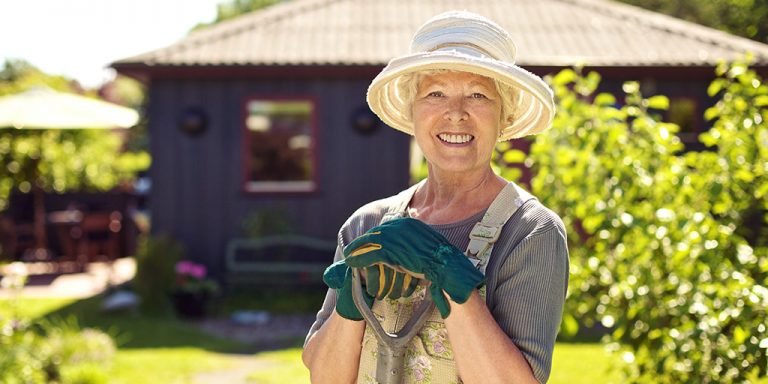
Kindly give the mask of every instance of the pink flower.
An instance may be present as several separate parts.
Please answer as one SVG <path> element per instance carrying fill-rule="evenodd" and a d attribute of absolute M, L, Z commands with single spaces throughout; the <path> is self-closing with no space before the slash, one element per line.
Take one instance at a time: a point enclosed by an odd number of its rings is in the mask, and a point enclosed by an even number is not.
<path fill-rule="evenodd" d="M 436 353 L 441 354 L 445 352 L 445 348 L 443 344 L 444 343 L 438 342 L 433 344 L 433 349 L 435 352 Z"/>
<path fill-rule="evenodd" d="M 175 269 L 176 273 L 182 276 L 189 276 L 193 277 L 197 279 L 202 279 L 207 275 L 207 270 L 204 265 L 185 260 L 184 260 L 177 263 Z"/>
<path fill-rule="evenodd" d="M 186 261 L 181 261 L 177 263 L 175 267 L 176 273 L 180 274 L 181 275 L 188 275 L 191 269 L 194 268 L 194 263 L 184 260 Z"/>
<path fill-rule="evenodd" d="M 424 371 L 423 373 L 422 369 L 415 369 L 414 372 L 414 376 L 416 380 L 416 381 L 420 381 L 424 380 Z"/>
<path fill-rule="evenodd" d="M 198 279 L 201 279 L 205 277 L 207 272 L 205 266 L 204 266 L 200 264 L 194 264 L 188 273 L 192 276 Z"/>

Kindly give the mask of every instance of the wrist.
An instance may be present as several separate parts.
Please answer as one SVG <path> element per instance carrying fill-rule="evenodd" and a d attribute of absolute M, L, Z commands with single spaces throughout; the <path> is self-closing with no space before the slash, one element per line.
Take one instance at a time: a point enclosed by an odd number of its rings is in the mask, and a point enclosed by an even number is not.
<path fill-rule="evenodd" d="M 464 310 L 475 304 L 478 300 L 482 302 L 482 298 L 479 294 L 479 289 L 473 289 L 469 294 L 466 301 L 460 302 L 456 301 L 449 295 L 447 295 L 449 299 L 449 305 L 453 314 L 454 309 L 459 311 Z"/>

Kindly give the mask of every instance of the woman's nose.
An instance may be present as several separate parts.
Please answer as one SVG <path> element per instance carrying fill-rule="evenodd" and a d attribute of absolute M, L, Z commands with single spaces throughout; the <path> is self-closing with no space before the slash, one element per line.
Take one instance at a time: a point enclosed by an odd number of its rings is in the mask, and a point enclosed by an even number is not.
<path fill-rule="evenodd" d="M 444 117 L 451 121 L 456 121 L 467 120 L 468 114 L 465 108 L 465 101 L 463 97 L 453 97 L 448 100 L 447 106 Z"/>

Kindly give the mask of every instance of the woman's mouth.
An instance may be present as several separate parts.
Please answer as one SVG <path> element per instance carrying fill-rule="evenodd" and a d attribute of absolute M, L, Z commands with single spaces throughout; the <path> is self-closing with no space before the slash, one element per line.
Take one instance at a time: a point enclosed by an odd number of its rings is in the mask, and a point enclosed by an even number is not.
<path fill-rule="evenodd" d="M 453 144 L 464 144 L 469 142 L 473 140 L 474 136 L 467 134 L 447 134 L 443 133 L 438 135 L 438 138 L 442 141 L 446 143 Z"/>

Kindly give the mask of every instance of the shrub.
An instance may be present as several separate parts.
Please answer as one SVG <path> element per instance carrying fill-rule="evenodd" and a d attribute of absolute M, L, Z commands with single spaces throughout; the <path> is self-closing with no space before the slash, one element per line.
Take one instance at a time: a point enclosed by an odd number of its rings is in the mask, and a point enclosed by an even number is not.
<path fill-rule="evenodd" d="M 143 237 L 140 241 L 136 256 L 137 271 L 133 281 L 134 288 L 141 300 L 140 308 L 145 314 L 156 315 L 168 315 L 172 313 L 169 295 L 173 289 L 176 277 L 175 268 L 176 263 L 182 258 L 184 248 L 176 241 L 166 234 L 152 237 Z"/>
<path fill-rule="evenodd" d="M 601 78 L 595 73 L 581 74 L 568 68 L 550 79 L 559 107 L 552 131 L 536 138 L 525 164 L 534 168 L 533 193 L 562 216 L 568 229 L 571 258 L 571 277 L 563 330 L 573 334 L 579 323 L 589 326 L 599 322 L 612 331 L 605 339 L 612 350 L 622 353 L 627 381 L 652 383 L 711 382 L 745 382 L 766 374 L 766 353 L 768 334 L 765 322 L 768 303 L 768 254 L 765 235 L 768 155 L 768 95 L 761 79 L 739 62 L 731 67 L 723 65 L 709 91 L 721 94 L 721 100 L 706 116 L 715 120 L 713 128 L 701 138 L 717 151 L 682 154 L 676 126 L 660 120 L 653 111 L 665 109 L 670 101 L 664 96 L 643 97 L 636 82 L 625 83 L 623 101 L 608 93 L 595 93 Z"/>
<path fill-rule="evenodd" d="M 46 322 L 32 321 L 25 319 L 6 319 L 0 320 L 1 329 L 0 336 L 0 382 L 9 384 L 22 383 L 48 383 L 52 382 L 94 384 L 106 383 L 107 371 L 116 351 L 115 343 L 109 335 L 94 329 L 81 329 L 73 319 Z"/>

